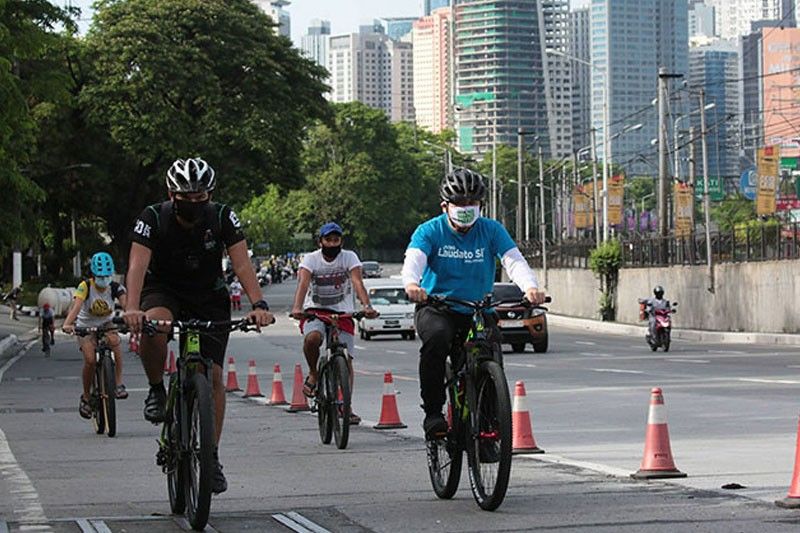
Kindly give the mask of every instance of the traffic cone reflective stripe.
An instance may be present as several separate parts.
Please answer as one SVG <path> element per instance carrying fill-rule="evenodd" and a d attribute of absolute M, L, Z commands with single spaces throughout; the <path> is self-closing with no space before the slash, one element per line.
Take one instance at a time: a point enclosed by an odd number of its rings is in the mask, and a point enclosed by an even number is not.
<path fill-rule="evenodd" d="M 792 481 L 786 498 L 775 502 L 779 507 L 786 508 L 800 508 L 800 421 L 798 427 L 795 462 Z"/>
<path fill-rule="evenodd" d="M 310 410 L 307 400 L 302 391 L 303 387 L 303 376 L 301 364 L 296 364 L 295 369 L 294 376 L 292 400 L 287 412 L 298 412 Z"/>
<path fill-rule="evenodd" d="M 533 436 L 532 425 L 530 413 L 527 407 L 526 392 L 523 381 L 516 381 L 515 388 L 512 412 L 512 428 L 513 432 L 512 445 L 512 454 L 527 454 L 544 453 L 544 450 L 538 447 Z"/>
<path fill-rule="evenodd" d="M 271 396 L 268 404 L 273 405 L 285 405 L 288 403 L 284 395 L 281 372 L 279 364 L 274 364 L 274 372 Z"/>
<path fill-rule="evenodd" d="M 642 462 L 639 470 L 630 476 L 637 479 L 652 479 L 686 477 L 685 473 L 679 471 L 675 465 L 671 450 L 666 413 L 662 392 L 661 388 L 652 388 L 645 440 L 645 448 Z"/>
<path fill-rule="evenodd" d="M 245 392 L 244 397 L 261 397 L 263 396 L 260 391 L 260 389 L 257 378 L 254 359 L 249 361 L 248 376 L 247 387 Z"/>
<path fill-rule="evenodd" d="M 395 429 L 406 428 L 407 426 L 401 422 L 396 401 L 396 392 L 394 388 L 392 375 L 390 371 L 386 371 L 384 377 L 384 387 L 382 401 L 382 406 L 379 421 L 374 427 L 376 429 Z"/>
<path fill-rule="evenodd" d="M 228 369 L 226 387 L 226 392 L 240 391 L 241 390 L 238 383 L 238 379 L 236 373 L 234 357 L 228 357 Z"/>

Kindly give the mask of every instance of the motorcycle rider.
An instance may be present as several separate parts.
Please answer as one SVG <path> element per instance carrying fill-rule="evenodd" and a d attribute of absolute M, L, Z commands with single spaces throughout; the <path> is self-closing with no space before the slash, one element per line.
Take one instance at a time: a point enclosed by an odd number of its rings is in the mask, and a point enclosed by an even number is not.
<path fill-rule="evenodd" d="M 640 298 L 638 303 L 643 304 L 649 321 L 647 337 L 648 341 L 655 338 L 656 330 L 656 322 L 655 315 L 656 310 L 662 310 L 671 311 L 671 305 L 669 300 L 664 299 L 664 288 L 660 285 L 656 285 L 653 290 L 654 298 Z"/>

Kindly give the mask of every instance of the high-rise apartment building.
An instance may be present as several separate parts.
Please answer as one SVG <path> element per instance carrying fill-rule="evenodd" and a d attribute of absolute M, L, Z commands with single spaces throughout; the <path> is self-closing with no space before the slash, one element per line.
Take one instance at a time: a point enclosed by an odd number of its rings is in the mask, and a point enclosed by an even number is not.
<path fill-rule="evenodd" d="M 420 18 L 414 24 L 412 32 L 413 56 L 413 82 L 414 110 L 417 124 L 435 133 L 439 132 L 450 127 L 452 116 L 452 99 L 450 37 L 452 17 L 450 7 L 435 9 L 430 15 Z"/>
<path fill-rule="evenodd" d="M 547 156 L 551 154 L 544 58 L 545 39 L 544 30 L 544 19 L 541 2 L 517 0 L 454 0 L 455 87 L 457 134 L 462 151 L 484 154 L 491 150 L 495 139 L 500 143 L 516 145 L 517 129 L 521 128 L 528 133 L 526 140 L 534 151 L 540 145 Z"/>
<path fill-rule="evenodd" d="M 736 38 L 751 33 L 751 23 L 760 20 L 781 20 L 786 27 L 792 27 L 796 26 L 795 4 L 797 0 L 706 0 L 707 4 L 714 6 L 716 18 L 716 31 L 718 36 L 724 39 Z"/>
<path fill-rule="evenodd" d="M 423 11 L 425 16 L 432 14 L 434 10 L 444 7 L 449 7 L 451 4 L 451 0 L 424 0 L 424 7 Z"/>
<path fill-rule="evenodd" d="M 725 83 L 721 80 L 738 80 L 739 53 L 732 41 L 719 40 L 705 46 L 693 47 L 690 51 L 690 70 L 689 81 L 691 86 L 705 88 L 705 100 L 707 104 L 714 104 L 714 107 L 706 112 L 706 121 L 709 134 L 706 139 L 709 176 L 735 177 L 739 175 L 738 144 L 738 122 L 739 88 L 736 83 Z M 698 151 L 695 162 L 697 176 L 703 176 L 703 162 Z M 700 135 L 700 123 L 698 115 L 692 115 L 692 124 L 695 128 L 696 135 Z M 690 109 L 696 110 L 699 102 L 693 97 Z M 688 129 L 688 122 L 683 122 L 681 129 Z"/>
<path fill-rule="evenodd" d="M 569 157 L 573 150 L 572 111 L 572 93 L 574 89 L 571 78 L 571 60 L 556 54 L 545 54 L 546 82 L 548 118 L 551 157 L 556 158 Z M 541 0 L 543 19 L 545 50 L 553 50 L 567 54 L 569 38 L 569 0 Z"/>
<path fill-rule="evenodd" d="M 608 73 L 608 104 L 610 151 L 613 163 L 624 165 L 629 173 L 652 175 L 656 172 L 657 161 L 652 156 L 651 140 L 657 136 L 655 107 L 651 104 L 657 93 L 659 67 L 665 67 L 669 73 L 688 75 L 688 6 L 686 0 L 591 0 L 591 60 L 595 67 L 592 73 L 592 126 L 597 129 L 598 154 L 603 157 L 603 87 Z M 614 138 L 616 134 L 627 126 L 639 124 L 644 126 Z"/>
<path fill-rule="evenodd" d="M 265 13 L 269 15 L 278 26 L 277 31 L 279 35 L 291 38 L 291 25 L 290 14 L 285 10 L 283 8 L 291 3 L 287 0 L 253 0 L 253 2 L 261 8 Z"/>
<path fill-rule="evenodd" d="M 578 150 L 590 144 L 591 113 L 591 67 L 577 61 L 570 61 L 571 82 L 572 90 L 572 126 L 573 150 Z M 591 61 L 589 7 L 573 10 L 569 15 L 569 27 L 568 54 L 572 56 L 587 62 Z"/>
<path fill-rule="evenodd" d="M 312 19 L 305 35 L 301 36 L 301 43 L 300 48 L 307 57 L 314 60 L 318 64 L 327 68 L 328 52 L 328 43 L 331 32 L 330 22 L 326 20 Z"/>
<path fill-rule="evenodd" d="M 704 1 L 695 2 L 689 7 L 688 18 L 688 29 L 690 38 L 699 36 L 712 37 L 716 36 L 715 25 L 715 9 L 712 5 L 706 4 Z"/>
<path fill-rule="evenodd" d="M 372 107 L 383 110 L 392 121 L 413 120 L 413 63 L 411 43 L 392 40 L 385 34 L 372 32 L 368 26 L 360 33 L 331 36 L 329 42 L 328 68 L 331 74 L 330 81 L 331 89 L 330 100 L 334 102 L 360 101 Z"/>
<path fill-rule="evenodd" d="M 781 155 L 796 157 L 800 152 L 797 147 L 800 140 L 800 133 L 797 128 L 800 123 L 800 28 L 785 28 L 777 31 L 762 30 L 762 61 L 764 76 L 762 80 L 763 86 L 762 98 L 764 142 L 768 145 L 781 145 Z"/>

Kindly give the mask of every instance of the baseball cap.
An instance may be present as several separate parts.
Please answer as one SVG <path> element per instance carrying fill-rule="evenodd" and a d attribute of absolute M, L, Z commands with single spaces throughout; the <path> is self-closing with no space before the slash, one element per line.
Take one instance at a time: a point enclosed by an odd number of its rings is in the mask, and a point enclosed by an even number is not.
<path fill-rule="evenodd" d="M 321 227 L 319 231 L 319 237 L 321 238 L 333 233 L 338 233 L 339 235 L 343 235 L 343 231 L 341 227 L 337 223 L 333 222 L 328 222 Z"/>

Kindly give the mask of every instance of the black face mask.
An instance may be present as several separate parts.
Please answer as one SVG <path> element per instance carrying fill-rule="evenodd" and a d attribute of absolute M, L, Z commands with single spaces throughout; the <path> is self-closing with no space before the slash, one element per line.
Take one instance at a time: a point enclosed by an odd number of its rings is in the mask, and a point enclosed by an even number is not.
<path fill-rule="evenodd" d="M 341 245 L 336 246 L 322 246 L 322 253 L 326 260 L 332 260 L 336 258 L 339 254 L 341 250 Z"/>
<path fill-rule="evenodd" d="M 175 214 L 181 218 L 184 221 L 190 224 L 196 223 L 208 203 L 208 200 L 201 202 L 192 202 L 184 200 L 173 200 L 173 207 Z"/>

